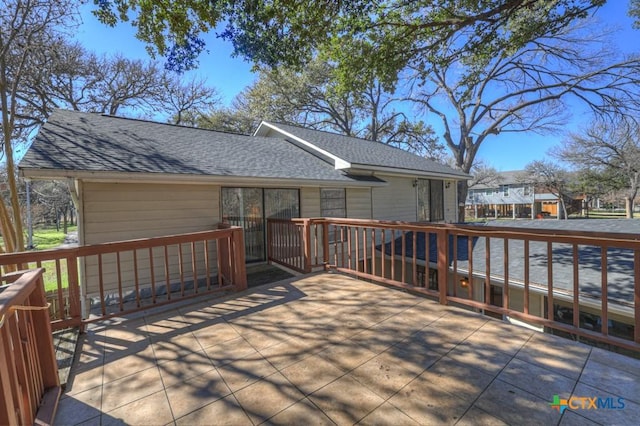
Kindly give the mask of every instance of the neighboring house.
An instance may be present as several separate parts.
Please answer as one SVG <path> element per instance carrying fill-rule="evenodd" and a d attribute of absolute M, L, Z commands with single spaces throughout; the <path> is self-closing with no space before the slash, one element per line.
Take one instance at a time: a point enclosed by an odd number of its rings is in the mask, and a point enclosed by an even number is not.
<path fill-rule="evenodd" d="M 479 184 L 472 187 L 468 190 L 467 198 L 465 204 L 467 217 L 480 218 L 532 218 L 548 216 L 557 216 L 561 210 L 559 198 L 549 191 L 523 181 L 524 171 L 509 171 L 500 173 L 495 182 L 488 184 Z"/>
<path fill-rule="evenodd" d="M 265 261 L 265 222 L 267 218 L 316 217 L 341 217 L 411 221 L 458 222 L 456 182 L 470 177 L 449 167 L 381 143 L 289 126 L 263 122 L 253 137 L 98 114 L 56 110 L 42 127 L 19 166 L 21 176 L 30 179 L 68 180 L 78 203 L 80 245 L 214 229 L 219 222 L 224 221 L 245 227 L 247 261 Z"/>

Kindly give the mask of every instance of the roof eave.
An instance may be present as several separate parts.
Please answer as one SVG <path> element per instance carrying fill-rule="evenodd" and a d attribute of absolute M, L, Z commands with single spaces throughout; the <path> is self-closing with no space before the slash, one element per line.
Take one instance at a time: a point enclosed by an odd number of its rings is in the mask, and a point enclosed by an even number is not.
<path fill-rule="evenodd" d="M 440 178 L 454 180 L 467 180 L 471 176 L 461 173 L 447 173 L 426 171 L 420 170 L 399 168 L 352 163 L 350 170 L 353 171 L 370 171 L 381 172 L 398 175 L 411 176 L 419 176 Z"/>
<path fill-rule="evenodd" d="M 183 174 L 136 172 L 92 171 L 51 169 L 19 168 L 19 175 L 25 179 L 42 180 L 60 180 L 73 179 L 97 182 L 120 182 L 153 183 L 210 184 L 216 184 L 250 186 L 264 186 L 285 185 L 289 187 L 306 187 L 329 186 L 352 187 L 378 187 L 387 186 L 388 182 L 379 182 L 331 179 L 312 179 L 241 176 L 215 175 Z"/>

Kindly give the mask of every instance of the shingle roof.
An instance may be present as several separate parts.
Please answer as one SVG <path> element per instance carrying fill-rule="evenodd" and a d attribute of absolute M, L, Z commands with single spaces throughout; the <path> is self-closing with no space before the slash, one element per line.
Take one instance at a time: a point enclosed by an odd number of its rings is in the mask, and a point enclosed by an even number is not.
<path fill-rule="evenodd" d="M 20 169 L 28 173 L 28 169 L 103 172 L 135 172 L 244 177 L 339 181 L 347 183 L 357 181 L 331 165 L 282 139 L 240 135 L 91 113 L 85 113 L 63 110 L 55 110 L 40 130 L 27 153 L 20 163 Z"/>
<path fill-rule="evenodd" d="M 266 123 L 270 125 L 296 136 L 354 165 L 385 167 L 399 169 L 460 177 L 469 178 L 467 174 L 463 173 L 448 166 L 389 145 L 353 137 L 346 136 L 324 131 L 313 130 L 295 126 L 277 123 Z"/>
<path fill-rule="evenodd" d="M 501 185 L 515 185 L 527 183 L 522 180 L 525 179 L 526 174 L 526 170 L 515 170 L 513 171 L 506 171 L 498 173 L 495 181 L 487 184 L 479 184 L 474 186 L 473 189 L 478 189 L 497 188 Z"/>
<path fill-rule="evenodd" d="M 636 219 L 586 220 L 544 220 L 490 221 L 485 226 L 510 227 L 548 230 L 551 235 L 556 230 L 593 231 L 631 235 L 640 236 L 640 221 Z M 610 301 L 625 304 L 633 303 L 634 252 L 627 249 L 609 248 L 608 253 L 608 294 Z M 598 299 L 601 294 L 601 251 L 597 246 L 578 245 L 580 292 Z M 563 291 L 569 294 L 573 293 L 573 248 L 571 244 L 554 243 L 552 247 L 553 275 L 553 285 L 555 290 Z M 531 241 L 529 245 L 529 277 L 531 285 L 546 289 L 547 277 L 547 243 Z M 524 279 L 524 244 L 522 240 L 509 240 L 509 260 L 508 269 L 510 281 L 523 283 Z M 491 274 L 499 283 L 504 276 L 504 243 L 502 238 L 491 238 L 489 247 L 491 259 Z M 428 244 L 424 232 L 416 234 L 416 258 L 426 260 L 428 246 L 430 263 L 437 264 L 437 247 L 435 234 L 429 234 Z M 473 272 L 475 276 L 485 274 L 486 245 L 485 237 L 474 237 L 472 241 L 473 261 Z M 468 237 L 460 235 L 457 246 L 458 268 L 462 271 L 468 271 L 469 266 L 468 245 Z M 413 237 L 411 232 L 405 234 L 405 255 L 409 258 L 413 256 Z M 402 251 L 402 240 L 398 238 L 394 241 L 396 254 Z M 387 254 L 391 252 L 391 243 L 387 243 L 385 250 Z M 450 237 L 450 260 L 453 254 L 453 245 Z"/>

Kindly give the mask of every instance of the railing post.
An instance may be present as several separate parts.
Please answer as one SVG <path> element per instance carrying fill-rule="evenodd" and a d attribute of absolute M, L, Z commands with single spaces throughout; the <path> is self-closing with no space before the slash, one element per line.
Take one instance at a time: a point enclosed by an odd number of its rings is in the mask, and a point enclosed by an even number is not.
<path fill-rule="evenodd" d="M 230 249 L 229 244 L 231 238 L 224 237 L 226 238 L 218 238 L 217 243 L 218 271 L 218 275 L 222 277 L 222 281 L 223 285 L 228 284 L 226 283 L 234 278 L 231 275 L 231 266 Z M 223 223 L 218 224 L 218 229 L 228 229 L 231 227 L 227 224 Z"/>
<path fill-rule="evenodd" d="M 70 306 L 69 309 L 70 317 L 72 318 L 74 326 L 82 326 L 80 293 L 79 288 L 78 263 L 78 256 L 71 256 L 66 258 L 68 277 L 69 299 Z"/>
<path fill-rule="evenodd" d="M 273 256 L 272 243 L 273 245 L 273 233 L 272 228 L 274 225 L 272 221 L 271 220 L 267 218 L 266 222 L 267 240 L 266 238 L 267 254 L 267 262 L 271 264 L 271 260 Z"/>
<path fill-rule="evenodd" d="M 34 324 L 34 329 L 38 331 L 38 337 L 35 341 L 41 364 L 43 384 L 45 389 L 50 388 L 60 387 L 56 357 L 53 344 L 52 329 L 48 310 L 37 310 L 32 312 L 32 316 Z M 31 306 L 47 306 L 47 303 L 44 288 L 43 275 L 44 269 L 40 269 L 35 290 L 30 297 Z"/>
<path fill-rule="evenodd" d="M 0 398 L 0 424 L 18 424 L 19 422 L 16 410 L 17 401 L 13 398 L 19 394 L 14 387 L 18 384 L 14 363 L 5 358 L 0 363 L 0 391 L 2 391 L 2 398 Z M 0 324 L 0 352 L 6 357 L 11 354 L 11 349 L 10 336 L 7 330 L 8 328 L 6 324 Z M 0 318 L 6 322 L 7 318 Z"/>
<path fill-rule="evenodd" d="M 439 299 L 439 303 L 443 305 L 447 305 L 448 275 L 448 262 L 449 242 L 448 233 L 445 227 L 437 230 L 437 259 L 438 279 Z"/>
<path fill-rule="evenodd" d="M 329 232 L 329 225 L 327 221 L 323 220 L 322 224 L 323 232 L 322 230 L 323 246 L 323 263 L 326 271 L 329 269 L 329 236 L 328 238 Z"/>
<path fill-rule="evenodd" d="M 304 270 L 307 274 L 311 272 L 311 225 L 310 219 L 304 219 L 302 232 L 303 250 Z"/>
<path fill-rule="evenodd" d="M 233 249 L 232 254 L 234 257 L 234 263 L 235 267 L 233 272 L 234 276 L 233 278 L 234 284 L 237 290 L 240 291 L 247 289 L 246 263 L 245 258 L 244 236 L 242 228 L 237 228 L 232 230 L 232 239 Z"/>

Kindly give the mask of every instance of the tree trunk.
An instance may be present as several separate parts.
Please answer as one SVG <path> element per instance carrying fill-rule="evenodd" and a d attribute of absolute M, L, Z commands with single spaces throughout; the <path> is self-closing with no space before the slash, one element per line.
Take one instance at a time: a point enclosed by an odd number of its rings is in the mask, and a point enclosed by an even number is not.
<path fill-rule="evenodd" d="M 465 205 L 468 192 L 468 180 L 460 180 L 457 187 L 458 195 L 458 213 L 457 222 L 465 222 Z"/>
<path fill-rule="evenodd" d="M 633 199 L 630 197 L 625 197 L 625 204 L 626 218 L 633 218 L 634 216 L 634 211 L 633 213 L 634 206 Z"/>
<path fill-rule="evenodd" d="M 563 216 L 564 221 L 565 220 L 568 220 L 568 215 L 566 207 L 566 205 L 563 199 L 561 199 L 561 205 L 564 218 Z"/>

